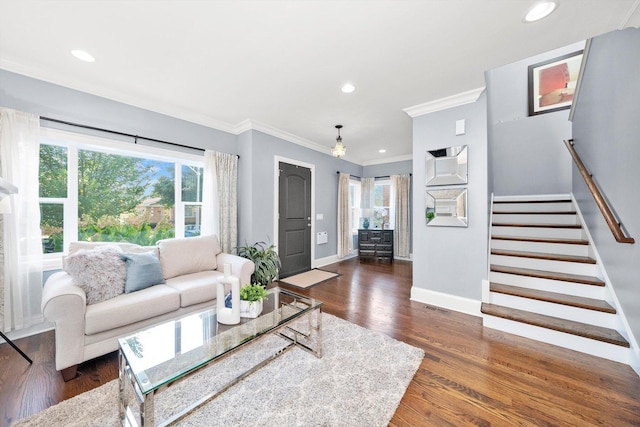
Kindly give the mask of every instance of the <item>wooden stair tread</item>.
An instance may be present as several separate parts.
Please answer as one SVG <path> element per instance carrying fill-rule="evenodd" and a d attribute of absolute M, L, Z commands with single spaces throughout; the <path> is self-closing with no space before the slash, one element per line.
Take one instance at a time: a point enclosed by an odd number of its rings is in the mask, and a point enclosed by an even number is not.
<path fill-rule="evenodd" d="M 567 229 L 580 229 L 583 227 L 579 224 L 555 224 L 533 223 L 492 223 L 492 226 L 497 227 L 515 227 L 538 228 L 554 228 L 558 229 L 562 228 Z"/>
<path fill-rule="evenodd" d="M 491 239 L 499 240 L 503 240 L 525 242 L 551 243 L 568 244 L 585 245 L 589 245 L 589 242 L 587 240 L 577 239 L 550 238 L 529 237 L 523 236 L 505 236 L 493 235 Z"/>
<path fill-rule="evenodd" d="M 498 293 L 541 301 L 564 305 L 586 309 L 608 313 L 615 314 L 616 310 L 604 300 L 595 299 L 564 294 L 514 286 L 491 282 L 489 291 Z"/>
<path fill-rule="evenodd" d="M 493 211 L 492 214 L 507 214 L 512 215 L 516 214 L 531 215 L 575 215 L 577 211 Z"/>
<path fill-rule="evenodd" d="M 566 200 L 493 200 L 494 205 L 495 204 L 517 204 L 528 203 L 532 204 L 539 203 L 571 203 L 573 202 L 569 199 L 564 199 Z"/>
<path fill-rule="evenodd" d="M 568 255 L 564 255 L 548 253 L 531 252 L 500 249 L 492 249 L 490 254 L 516 257 L 558 261 L 591 264 L 596 264 L 596 260 L 592 258 L 584 256 Z"/>
<path fill-rule="evenodd" d="M 492 264 L 489 269 L 494 272 L 518 275 L 539 278 L 562 281 L 598 286 L 605 286 L 605 283 L 600 279 L 596 277 L 556 272 L 530 269 L 497 265 Z"/>
<path fill-rule="evenodd" d="M 629 348 L 630 346 L 626 339 L 615 330 L 554 317 L 506 307 L 486 303 L 482 303 L 481 308 L 482 313 L 514 321 L 583 337 L 624 347 Z"/>

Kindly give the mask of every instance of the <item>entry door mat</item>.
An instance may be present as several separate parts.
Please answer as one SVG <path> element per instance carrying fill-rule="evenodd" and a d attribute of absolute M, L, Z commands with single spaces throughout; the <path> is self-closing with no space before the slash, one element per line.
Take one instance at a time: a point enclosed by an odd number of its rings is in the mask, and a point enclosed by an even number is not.
<path fill-rule="evenodd" d="M 283 279 L 279 279 L 279 281 L 296 287 L 303 288 L 308 288 L 312 286 L 320 284 L 336 277 L 340 276 L 340 274 L 317 269 L 312 269 L 312 270 L 292 276 Z"/>
<path fill-rule="evenodd" d="M 197 409 L 177 424 L 181 427 L 272 426 L 302 427 L 315 426 L 387 427 L 424 356 L 424 351 L 379 333 L 373 332 L 334 316 L 322 312 L 323 338 L 323 357 L 319 359 L 300 348 L 294 348 L 238 383 L 217 398 Z M 175 384 L 160 392 L 155 399 L 155 416 L 158 421 L 166 419 L 198 398 L 214 392 L 258 362 L 269 357 L 282 347 L 282 339 L 276 336 L 269 337 L 195 373 L 189 378 Z M 40 413 L 15 423 L 12 427 L 116 427 L 121 425 L 118 414 L 118 379 L 60 403 Z"/>

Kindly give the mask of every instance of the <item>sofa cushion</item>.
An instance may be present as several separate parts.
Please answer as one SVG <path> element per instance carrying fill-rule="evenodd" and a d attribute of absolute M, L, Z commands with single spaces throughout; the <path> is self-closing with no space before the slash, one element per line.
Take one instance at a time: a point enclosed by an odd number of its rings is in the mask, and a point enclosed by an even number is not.
<path fill-rule="evenodd" d="M 85 318 L 85 333 L 89 335 L 113 329 L 180 309 L 180 294 L 174 289 L 165 285 L 157 285 L 139 291 L 127 294 L 96 304 L 87 307 Z"/>
<path fill-rule="evenodd" d="M 87 305 L 95 304 L 116 297 L 124 292 L 126 273 L 126 266 L 121 257 L 121 251 L 119 247 L 112 245 L 104 245 L 91 250 L 83 249 L 66 258 L 65 271 L 72 276 L 74 285 L 78 286 L 85 292 Z"/>
<path fill-rule="evenodd" d="M 128 293 L 144 289 L 151 286 L 164 283 L 165 282 L 163 277 L 159 261 L 154 252 L 146 252 L 144 253 L 123 253 L 121 256 L 126 264 L 126 270 L 125 293 Z"/>
<path fill-rule="evenodd" d="M 217 279 L 224 275 L 217 271 L 203 271 L 201 272 L 179 276 L 166 280 L 166 285 L 171 287 L 180 293 L 181 303 L 181 307 L 186 307 L 203 302 L 215 300 L 217 291 Z"/>
<path fill-rule="evenodd" d="M 213 234 L 208 236 L 202 236 L 186 238 L 177 238 L 162 240 L 157 243 L 159 258 L 164 278 L 169 279 L 181 275 L 217 269 L 216 255 L 221 252 L 217 237 Z"/>

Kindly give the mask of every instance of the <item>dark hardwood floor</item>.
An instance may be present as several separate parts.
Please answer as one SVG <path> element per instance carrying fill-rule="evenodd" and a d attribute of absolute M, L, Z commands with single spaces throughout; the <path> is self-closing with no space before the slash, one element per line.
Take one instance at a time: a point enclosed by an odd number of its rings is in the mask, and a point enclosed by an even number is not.
<path fill-rule="evenodd" d="M 324 311 L 418 347 L 424 349 L 425 357 L 391 422 L 391 426 L 529 426 L 586 426 L 590 425 L 619 426 L 640 425 L 640 379 L 631 368 L 625 365 L 540 343 L 483 327 L 479 318 L 409 300 L 411 284 L 411 263 L 398 261 L 392 264 L 360 261 L 353 259 L 322 268 L 340 273 L 340 277 L 307 290 L 291 289 L 324 301 Z M 9 425 L 12 421 L 40 411 L 58 402 L 103 384 L 117 377 L 117 360 L 115 352 L 81 365 L 79 377 L 65 384 L 53 366 L 54 339 L 52 332 L 16 341 L 35 361 L 31 367 L 6 344 L 0 345 L 0 400 L 1 426 Z"/>

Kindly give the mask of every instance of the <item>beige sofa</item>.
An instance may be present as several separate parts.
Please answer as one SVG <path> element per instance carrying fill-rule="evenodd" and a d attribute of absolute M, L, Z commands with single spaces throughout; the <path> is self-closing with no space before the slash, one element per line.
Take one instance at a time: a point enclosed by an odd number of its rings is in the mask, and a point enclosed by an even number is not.
<path fill-rule="evenodd" d="M 144 247 L 127 243 L 114 244 L 81 242 L 73 243 L 66 258 L 63 271 L 55 273 L 48 278 L 43 289 L 42 310 L 44 317 L 55 324 L 56 369 L 62 372 L 65 381 L 75 377 L 78 364 L 116 350 L 118 346 L 117 338 L 157 323 L 175 318 L 185 314 L 215 307 L 217 278 L 223 275 L 224 264 L 231 264 L 231 274 L 239 277 L 241 284 L 250 283 L 250 277 L 254 270 L 254 263 L 244 258 L 221 252 L 216 235 L 180 239 L 169 239 L 161 241 L 154 247 Z M 98 250 L 105 250 L 105 245 L 110 245 L 109 250 L 121 251 L 126 254 L 151 252 L 156 254 L 165 283 L 155 285 L 128 293 L 122 293 L 110 299 L 87 305 L 87 293 L 78 285 L 78 269 L 72 270 L 69 266 L 72 256 L 94 256 Z M 101 273 L 104 269 L 95 274 L 102 279 L 113 280 L 109 272 Z"/>

